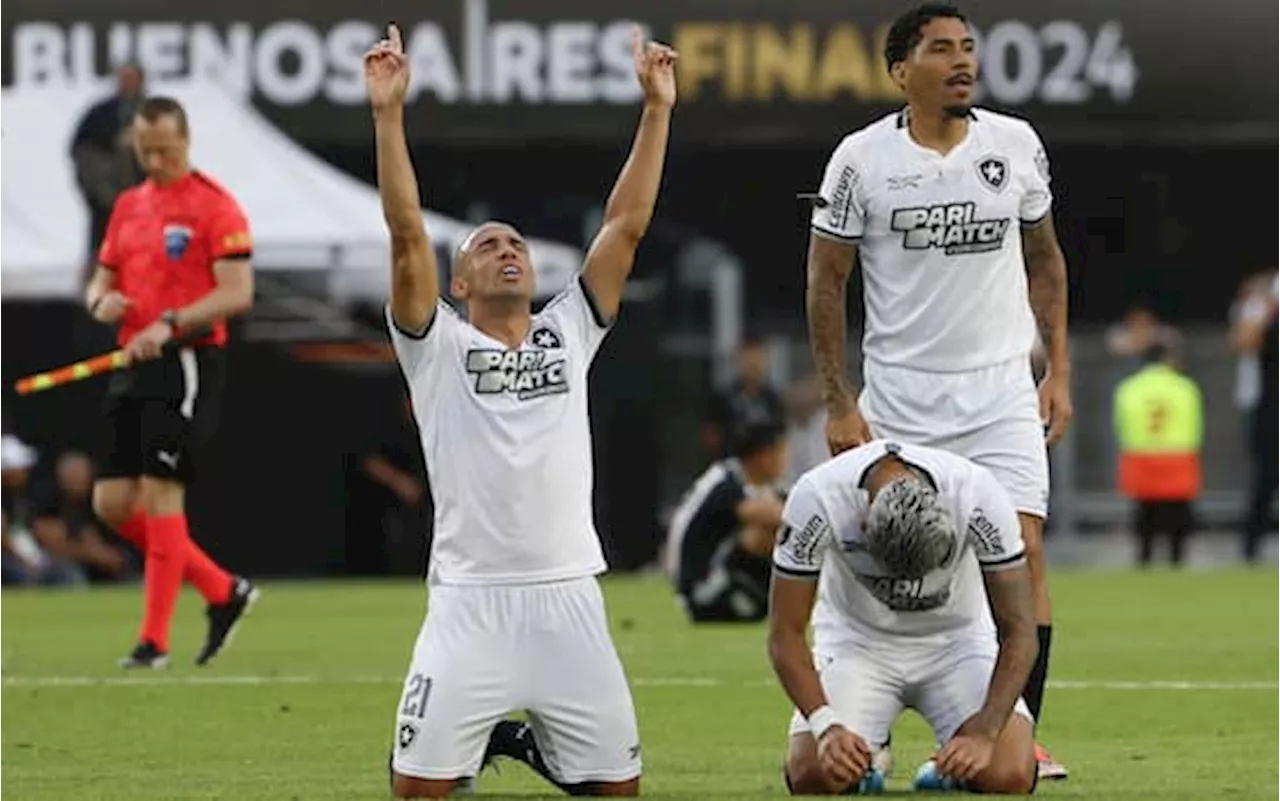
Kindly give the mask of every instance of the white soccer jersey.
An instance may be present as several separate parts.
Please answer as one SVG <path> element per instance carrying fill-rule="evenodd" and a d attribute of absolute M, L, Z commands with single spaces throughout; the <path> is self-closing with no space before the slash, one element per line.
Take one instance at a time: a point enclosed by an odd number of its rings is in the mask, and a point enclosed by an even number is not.
<path fill-rule="evenodd" d="M 864 356 L 879 362 L 922 370 L 946 372 L 977 369 L 1030 353 L 1035 329 L 1022 253 L 1020 225 L 1036 224 L 1052 211 L 1048 158 L 1033 127 L 1023 120 L 984 110 L 973 110 L 966 138 L 945 156 L 915 143 L 908 131 L 905 111 L 882 119 L 844 138 L 828 161 L 811 224 L 817 235 L 858 244 L 865 291 Z"/>
<path fill-rule="evenodd" d="M 960 456 L 932 448 L 877 440 L 841 454 L 805 474 L 790 493 L 783 514 L 783 526 L 773 555 L 776 574 L 785 577 L 820 581 L 813 619 L 816 651 L 823 652 L 853 642 L 881 641 L 886 637 L 911 639 L 963 630 L 995 633 L 980 571 L 1005 569 L 1025 563 L 1025 555 L 1017 515 L 1009 498 L 988 471 Z M 936 485 L 942 505 L 956 523 L 955 547 L 942 567 L 917 580 L 888 575 L 862 548 L 864 521 L 870 498 L 864 486 L 871 467 L 890 452 L 921 471 Z"/>
<path fill-rule="evenodd" d="M 395 350 L 409 385 L 414 411 L 419 426 L 435 506 L 434 529 L 428 577 L 432 584 L 507 584 L 552 581 L 598 574 L 606 567 L 592 516 L 593 459 L 588 413 L 588 369 L 609 328 L 580 276 L 535 314 L 526 341 L 515 351 L 478 330 L 441 301 L 425 334 L 418 338 L 399 330 L 386 312 Z"/>

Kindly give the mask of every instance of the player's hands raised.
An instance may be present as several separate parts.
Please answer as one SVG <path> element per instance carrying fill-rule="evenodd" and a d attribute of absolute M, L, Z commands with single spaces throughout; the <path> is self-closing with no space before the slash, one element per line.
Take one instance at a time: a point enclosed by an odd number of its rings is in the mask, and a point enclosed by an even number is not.
<path fill-rule="evenodd" d="M 965 721 L 949 741 L 934 758 L 939 774 L 963 781 L 971 781 L 989 765 L 993 754 L 996 736 L 985 731 L 975 724 L 973 717 Z"/>
<path fill-rule="evenodd" d="M 1041 418 L 1048 427 L 1046 437 L 1048 444 L 1054 444 L 1062 437 L 1073 415 L 1073 409 L 1070 391 L 1070 383 L 1067 375 L 1050 370 L 1045 376 L 1038 389 Z"/>
<path fill-rule="evenodd" d="M 856 402 L 850 402 L 838 414 L 829 410 L 825 430 L 828 446 L 833 456 L 867 442 L 873 438 L 868 425 L 858 409 Z"/>
<path fill-rule="evenodd" d="M 387 38 L 376 43 L 364 56 L 364 74 L 370 105 L 375 111 L 402 105 L 406 96 L 410 75 L 401 33 L 397 25 L 393 23 L 387 26 Z"/>
<path fill-rule="evenodd" d="M 94 319 L 104 324 L 115 324 L 121 320 L 132 302 L 128 297 L 116 290 L 110 290 L 102 295 L 94 305 L 91 313 Z"/>
<path fill-rule="evenodd" d="M 674 63 L 678 56 L 674 49 L 666 45 L 653 41 L 645 42 L 642 30 L 638 26 L 632 32 L 633 58 L 638 79 L 643 91 L 646 104 L 666 108 L 674 107 L 676 100 L 676 84 Z"/>
<path fill-rule="evenodd" d="M 824 772 L 833 783 L 845 787 L 860 780 L 870 767 L 872 758 L 871 750 L 865 740 L 842 725 L 837 724 L 829 727 L 818 740 L 818 754 L 819 762 Z"/>

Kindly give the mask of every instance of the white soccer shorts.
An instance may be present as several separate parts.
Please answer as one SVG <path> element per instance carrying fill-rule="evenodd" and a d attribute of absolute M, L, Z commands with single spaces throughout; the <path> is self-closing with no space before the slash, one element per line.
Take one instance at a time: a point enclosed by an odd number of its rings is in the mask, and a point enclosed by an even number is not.
<path fill-rule="evenodd" d="M 814 657 L 829 704 L 846 728 L 864 738 L 873 749 L 885 746 L 892 727 L 904 709 L 916 709 L 932 728 L 939 748 L 948 742 L 964 721 L 982 708 L 996 661 L 997 645 L 992 635 L 981 634 L 944 644 L 920 643 L 918 647 L 900 647 L 883 644 L 848 644 L 833 653 Z M 795 711 L 788 732 L 792 735 L 810 732 L 807 721 Z M 1035 723 L 1024 701 L 1019 697 L 1013 712 Z"/>
<path fill-rule="evenodd" d="M 568 783 L 626 781 L 641 775 L 638 733 L 631 692 L 609 632 L 602 593 L 594 576 L 552 583 L 498 586 L 436 586 L 431 589 L 428 614 L 418 637 L 397 712 L 392 765 L 396 774 L 425 779 L 457 779 L 477 775 L 491 729 L 513 711 L 526 710 L 547 764 L 558 780 Z"/>
<path fill-rule="evenodd" d="M 864 386 L 859 399 L 860 409 L 875 437 L 939 448 L 961 455 L 990 470 L 1011 498 L 1017 511 L 1044 518 L 1049 502 L 1049 473 L 1044 425 L 1040 417 L 1038 396 L 1027 357 L 1019 357 L 982 369 L 954 373 L 922 371 L 885 365 L 869 359 L 864 362 Z"/>

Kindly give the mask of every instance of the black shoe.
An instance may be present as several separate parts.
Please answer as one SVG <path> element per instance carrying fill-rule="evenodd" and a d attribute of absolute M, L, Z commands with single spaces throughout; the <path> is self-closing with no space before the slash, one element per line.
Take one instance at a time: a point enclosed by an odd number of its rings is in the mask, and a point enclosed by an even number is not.
<path fill-rule="evenodd" d="M 159 650 L 151 641 L 146 641 L 136 646 L 129 656 L 119 660 L 118 665 L 125 669 L 162 669 L 168 666 L 168 654 Z"/>
<path fill-rule="evenodd" d="M 235 578 L 231 597 L 225 604 L 208 606 L 206 613 L 209 620 L 209 626 L 206 640 L 195 661 L 196 666 L 203 666 L 209 663 L 229 642 L 239 622 L 258 598 L 260 591 L 245 578 Z"/>
<path fill-rule="evenodd" d="M 532 760 L 530 744 L 527 738 L 531 728 L 529 723 L 513 720 L 503 720 L 498 723 L 491 732 L 482 761 L 481 771 L 490 766 L 497 757 L 505 757 L 518 760 L 529 764 Z"/>

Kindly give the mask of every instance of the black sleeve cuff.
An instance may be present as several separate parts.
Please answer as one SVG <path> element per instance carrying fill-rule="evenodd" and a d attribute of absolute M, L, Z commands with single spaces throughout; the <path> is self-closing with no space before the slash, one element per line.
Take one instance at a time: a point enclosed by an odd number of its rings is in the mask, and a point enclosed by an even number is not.
<path fill-rule="evenodd" d="M 412 331 L 404 329 L 396 320 L 388 305 L 388 318 L 395 329 L 398 333 L 407 338 L 417 340 L 425 339 L 430 332 L 440 312 L 437 304 L 425 324 L 419 332 Z"/>
<path fill-rule="evenodd" d="M 577 279 L 592 315 L 594 321 L 598 327 L 604 329 L 609 328 L 613 321 L 605 317 L 601 311 L 593 294 L 583 275 L 579 274 Z"/>
<path fill-rule="evenodd" d="M 816 233 L 824 237 L 850 243 L 857 242 L 863 237 L 859 236 L 851 236 L 835 232 L 815 224 L 811 224 L 811 230 Z"/>
<path fill-rule="evenodd" d="M 820 570 L 800 570 L 792 568 L 784 567 L 775 563 L 773 567 L 774 572 L 787 578 L 805 580 L 816 580 L 820 574 Z"/>

